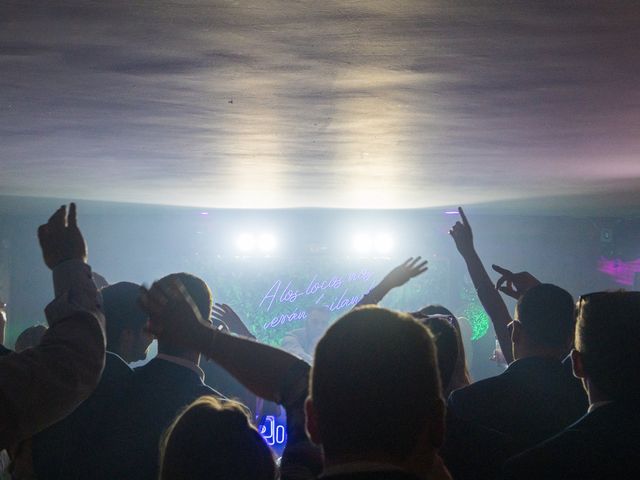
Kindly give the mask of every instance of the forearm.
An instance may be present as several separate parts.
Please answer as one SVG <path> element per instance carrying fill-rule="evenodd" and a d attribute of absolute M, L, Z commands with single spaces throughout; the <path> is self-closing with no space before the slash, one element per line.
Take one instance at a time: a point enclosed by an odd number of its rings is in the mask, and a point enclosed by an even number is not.
<path fill-rule="evenodd" d="M 293 370 L 297 368 L 309 368 L 305 362 L 283 350 L 263 344 L 244 338 L 226 334 L 208 328 L 203 334 L 203 342 L 201 348 L 202 354 L 214 361 L 224 368 L 255 395 L 277 403 L 282 403 L 286 394 L 285 389 L 289 374 Z"/>
<path fill-rule="evenodd" d="M 391 289 L 383 282 L 377 285 L 367 293 L 363 297 L 355 306 L 354 309 L 361 306 L 370 305 L 376 305 L 388 294 Z"/>
<path fill-rule="evenodd" d="M 80 260 L 70 260 L 54 268 L 53 274 L 56 299 L 47 306 L 46 313 L 50 328 L 44 336 L 40 345 L 21 353 L 7 356 L 0 360 L 0 449 L 8 443 L 26 438 L 64 417 L 92 393 L 99 380 L 105 362 L 105 349 L 104 320 L 101 310 L 101 299 L 92 280 L 90 267 Z"/>
<path fill-rule="evenodd" d="M 491 320 L 500 346 L 506 361 L 509 363 L 513 360 L 511 348 L 511 344 L 508 326 L 512 319 L 504 301 L 494 286 L 477 252 L 474 250 L 463 255 L 469 273 L 481 304 Z"/>
<path fill-rule="evenodd" d="M 97 384 L 104 365 L 104 337 L 101 325 L 95 317 L 87 313 L 78 313 L 73 316 L 55 323 L 44 336 L 41 345 L 21 353 L 16 353 L 3 357 L 0 361 L 0 450 L 13 442 L 26 438 L 65 417 L 80 403 L 89 396 Z"/>

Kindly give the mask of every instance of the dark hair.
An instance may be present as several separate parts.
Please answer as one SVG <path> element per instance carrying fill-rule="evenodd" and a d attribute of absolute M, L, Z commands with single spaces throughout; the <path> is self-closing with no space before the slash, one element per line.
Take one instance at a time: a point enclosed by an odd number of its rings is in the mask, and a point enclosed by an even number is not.
<path fill-rule="evenodd" d="M 270 449 L 255 428 L 251 426 L 247 414 L 242 405 L 234 401 L 223 401 L 211 396 L 204 396 L 195 401 L 179 414 L 165 433 L 161 443 L 160 464 L 160 480 L 198 480 L 221 479 L 248 480 L 274 480 L 276 472 L 275 465 Z"/>
<path fill-rule="evenodd" d="M 371 306 L 356 309 L 346 314 L 330 327 L 317 345 L 311 378 L 311 395 L 324 451 L 328 455 L 361 455 L 365 453 L 380 454 L 400 459 L 406 458 L 434 415 L 436 401 L 441 401 L 441 391 L 433 340 L 428 330 L 407 314 Z"/>
<path fill-rule="evenodd" d="M 578 314 L 575 339 L 576 348 L 582 355 L 585 372 L 588 377 L 598 389 L 612 400 L 622 401 L 628 398 L 636 403 L 640 400 L 640 292 L 602 292 L 582 297 L 578 304 Z"/>
<path fill-rule="evenodd" d="M 147 314 L 142 310 L 138 304 L 138 299 L 140 291 L 140 286 L 134 283 L 128 282 L 120 282 L 106 287 L 101 290 L 103 301 L 103 306 L 106 323 L 106 329 L 107 349 L 114 348 L 119 341 L 122 333 L 126 328 L 136 332 L 141 330 L 147 322 Z"/>
<path fill-rule="evenodd" d="M 439 315 L 444 315 L 448 317 L 451 325 L 455 330 L 456 350 L 455 358 L 453 352 L 453 348 L 445 346 L 441 346 L 437 337 L 436 342 L 438 352 L 438 361 L 443 388 L 443 393 L 447 398 L 450 392 L 471 384 L 471 376 L 469 372 L 466 360 L 466 354 L 462 336 L 462 332 L 457 317 L 448 309 L 441 305 L 435 304 L 431 304 L 412 314 L 416 319 L 421 319 L 426 316 Z M 446 377 L 446 371 L 449 365 L 446 365 L 454 360 L 454 366 L 450 375 Z M 443 357 L 443 353 L 441 351 L 442 347 L 446 350 L 448 356 L 446 361 Z M 443 376 L 450 379 L 446 382 Z"/>
<path fill-rule="evenodd" d="M 539 284 L 526 292 L 519 300 L 516 306 L 516 317 L 531 340 L 541 346 L 553 348 L 567 347 L 571 342 L 574 331 L 575 322 L 573 298 L 569 292 L 555 285 L 549 284 Z"/>
<path fill-rule="evenodd" d="M 160 283 L 164 283 L 173 280 L 179 280 L 183 285 L 193 300 L 199 311 L 204 321 L 210 321 L 212 307 L 213 303 L 211 291 L 205 281 L 189 273 L 174 273 L 169 275 L 168 275 L 159 280 Z"/>
<path fill-rule="evenodd" d="M 432 316 L 419 320 L 431 331 L 436 345 L 438 366 L 441 382 L 443 392 L 447 390 L 454 372 L 458 358 L 458 343 L 455 329 L 448 320 L 442 317 L 436 317 Z"/>

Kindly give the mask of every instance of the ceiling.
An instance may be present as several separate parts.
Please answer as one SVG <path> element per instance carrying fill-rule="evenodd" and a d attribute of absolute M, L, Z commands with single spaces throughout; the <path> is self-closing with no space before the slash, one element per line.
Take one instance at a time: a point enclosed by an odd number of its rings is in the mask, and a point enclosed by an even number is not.
<path fill-rule="evenodd" d="M 255 208 L 321 207 L 360 208 L 419 208 L 471 204 L 510 205 L 522 210 L 640 213 L 640 3 L 636 1 L 397 1 L 226 0 L 196 1 L 9 1 L 0 5 L 0 196 L 69 198 L 185 206 Z"/>

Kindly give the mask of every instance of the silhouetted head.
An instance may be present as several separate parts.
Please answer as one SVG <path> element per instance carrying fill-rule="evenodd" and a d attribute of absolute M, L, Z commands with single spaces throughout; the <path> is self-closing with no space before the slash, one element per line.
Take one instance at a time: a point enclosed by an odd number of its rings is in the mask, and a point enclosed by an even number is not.
<path fill-rule="evenodd" d="M 575 349 L 572 353 L 574 373 L 585 380 L 585 384 L 594 386 L 601 400 L 628 401 L 636 406 L 640 400 L 640 292 L 601 292 L 582 297 L 578 303 L 577 322 L 575 336 Z M 587 387 L 592 402 L 595 393 Z"/>
<path fill-rule="evenodd" d="M 346 314 L 330 327 L 317 345 L 311 376 L 310 396 L 306 404 L 307 427 L 311 440 L 322 445 L 326 462 L 348 459 L 352 461 L 383 461 L 400 464 L 414 458 L 419 451 L 422 464 L 432 461 L 434 449 L 442 443 L 444 410 L 432 336 L 426 328 L 407 314 L 371 306 L 356 309 Z"/>
<path fill-rule="evenodd" d="M 21 352 L 25 350 L 39 345 L 44 335 L 48 329 L 45 325 L 36 325 L 27 328 L 20 334 L 16 340 L 14 348 L 15 352 Z"/>
<path fill-rule="evenodd" d="M 558 356 L 566 355 L 570 349 L 572 345 L 575 322 L 573 298 L 569 292 L 555 285 L 549 284 L 539 284 L 526 292 L 517 303 L 512 335 L 513 353 L 515 359 L 521 358 L 537 352 L 556 352 Z"/>
<path fill-rule="evenodd" d="M 221 479 L 248 480 L 274 480 L 276 471 L 271 451 L 256 429 L 251 425 L 246 412 L 239 403 L 232 401 L 222 401 L 210 396 L 205 396 L 196 400 L 178 415 L 166 432 L 161 445 L 160 480 L 198 480 Z"/>
<path fill-rule="evenodd" d="M 161 288 L 175 280 L 180 281 L 193 300 L 201 315 L 203 320 L 210 322 L 211 311 L 213 303 L 211 291 L 206 283 L 201 279 L 193 275 L 186 273 L 175 273 L 166 276 L 154 283 L 153 288 Z M 158 351 L 162 353 L 191 359 L 200 357 L 197 352 L 187 351 L 180 347 L 173 344 L 170 338 L 163 338 L 158 344 Z"/>
<path fill-rule="evenodd" d="M 450 310 L 441 305 L 433 304 L 425 307 L 411 315 L 432 329 L 437 347 L 437 355 L 444 396 L 447 397 L 452 390 L 460 388 L 470 384 L 471 380 L 467 365 L 461 329 L 457 319 Z M 436 321 L 429 320 L 440 316 L 442 320 Z M 451 331 L 444 323 L 453 329 L 453 339 L 451 335 Z"/>
<path fill-rule="evenodd" d="M 436 345 L 437 357 L 437 361 L 443 392 L 447 391 L 455 369 L 459 354 L 458 347 L 458 343 L 456 331 L 449 319 L 449 316 L 434 315 L 419 319 L 420 322 L 426 326 L 432 334 Z"/>
<path fill-rule="evenodd" d="M 139 307 L 138 300 L 140 286 L 130 282 L 120 282 L 106 287 L 101 290 L 106 323 L 107 350 L 120 356 L 128 363 L 145 359 L 152 339 L 144 330 L 148 318 L 146 313 Z"/>

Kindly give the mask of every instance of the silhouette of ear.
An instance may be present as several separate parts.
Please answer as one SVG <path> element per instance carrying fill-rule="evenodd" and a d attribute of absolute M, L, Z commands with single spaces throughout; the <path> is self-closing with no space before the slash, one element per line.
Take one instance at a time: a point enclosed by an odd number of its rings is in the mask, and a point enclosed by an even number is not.
<path fill-rule="evenodd" d="M 321 445 L 322 442 L 319 431 L 316 412 L 314 407 L 312 399 L 308 397 L 305 402 L 304 408 L 305 412 L 305 423 L 307 434 L 312 443 L 316 445 Z"/>

